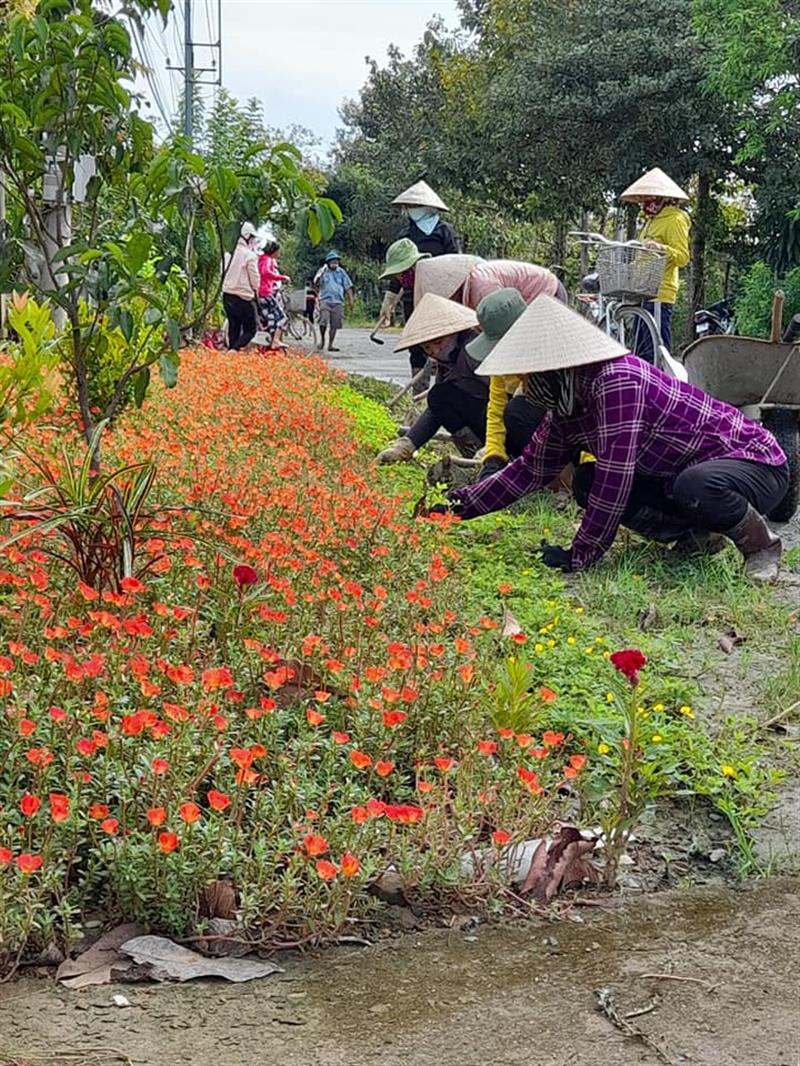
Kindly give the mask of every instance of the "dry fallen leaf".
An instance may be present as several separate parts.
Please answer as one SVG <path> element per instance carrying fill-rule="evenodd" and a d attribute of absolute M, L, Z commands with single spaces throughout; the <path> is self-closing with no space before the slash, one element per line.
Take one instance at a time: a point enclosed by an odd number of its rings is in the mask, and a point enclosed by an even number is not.
<path fill-rule="evenodd" d="M 522 628 L 512 611 L 504 604 L 502 615 L 502 637 L 512 637 L 523 632 Z"/>
<path fill-rule="evenodd" d="M 735 629 L 731 628 L 726 633 L 719 641 L 718 646 L 725 654 L 730 655 L 735 647 L 745 643 L 747 638 L 743 635 L 738 633 Z"/>

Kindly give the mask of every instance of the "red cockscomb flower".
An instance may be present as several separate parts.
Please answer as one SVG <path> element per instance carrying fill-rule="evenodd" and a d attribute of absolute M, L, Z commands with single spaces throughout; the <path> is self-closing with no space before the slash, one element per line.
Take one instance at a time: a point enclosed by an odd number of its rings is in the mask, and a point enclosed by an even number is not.
<path fill-rule="evenodd" d="M 639 671 L 647 664 L 647 660 L 643 653 L 637 649 L 627 649 L 611 653 L 610 660 L 615 668 L 627 678 L 634 688 L 639 684 Z"/>
<path fill-rule="evenodd" d="M 258 583 L 259 577 L 258 573 L 253 567 L 246 564 L 238 564 L 233 569 L 233 577 L 237 585 L 241 588 L 252 586 Z"/>

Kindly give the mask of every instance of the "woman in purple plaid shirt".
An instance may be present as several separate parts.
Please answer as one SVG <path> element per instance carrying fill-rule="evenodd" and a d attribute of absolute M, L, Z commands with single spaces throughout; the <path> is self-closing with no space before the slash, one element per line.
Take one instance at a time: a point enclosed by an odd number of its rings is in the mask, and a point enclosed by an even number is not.
<path fill-rule="evenodd" d="M 521 456 L 495 475 L 451 494 L 452 507 L 464 520 L 495 511 L 545 486 L 581 451 L 592 453 L 596 461 L 579 466 L 574 483 L 575 498 L 586 511 L 571 547 L 542 546 L 544 564 L 564 571 L 581 570 L 598 561 L 609 549 L 621 524 L 659 542 L 714 551 L 727 536 L 744 556 L 746 574 L 757 583 L 773 582 L 777 578 L 782 546 L 763 518 L 783 499 L 788 487 L 788 462 L 772 434 L 734 408 L 630 355 L 617 343 L 564 305 L 544 295 L 532 303 L 500 339 L 490 328 L 494 311 L 507 289 L 486 297 L 478 307 L 478 319 L 487 334 L 493 334 L 492 350 L 476 373 L 484 375 L 520 374 L 527 397 L 548 412 Z"/>

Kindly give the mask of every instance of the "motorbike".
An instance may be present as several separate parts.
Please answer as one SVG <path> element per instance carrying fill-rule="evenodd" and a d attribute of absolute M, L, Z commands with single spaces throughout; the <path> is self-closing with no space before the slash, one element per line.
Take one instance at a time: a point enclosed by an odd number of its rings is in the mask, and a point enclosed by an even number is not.
<path fill-rule="evenodd" d="M 734 330 L 734 320 L 733 309 L 729 300 L 723 299 L 694 313 L 694 332 L 696 338 L 715 335 L 732 335 Z"/>

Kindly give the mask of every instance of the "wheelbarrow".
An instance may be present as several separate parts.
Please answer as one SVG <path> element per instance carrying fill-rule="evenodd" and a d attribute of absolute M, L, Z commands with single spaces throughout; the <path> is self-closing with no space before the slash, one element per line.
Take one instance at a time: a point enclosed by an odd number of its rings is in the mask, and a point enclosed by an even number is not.
<path fill-rule="evenodd" d="M 778 292 L 773 309 L 772 339 L 768 340 L 732 335 L 716 335 L 704 337 L 691 344 L 684 352 L 683 360 L 690 384 L 739 409 L 747 416 L 761 422 L 776 438 L 788 459 L 790 481 L 786 495 L 767 517 L 777 522 L 787 522 L 793 517 L 800 503 L 800 322 L 794 319 L 781 340 L 783 294 Z"/>

